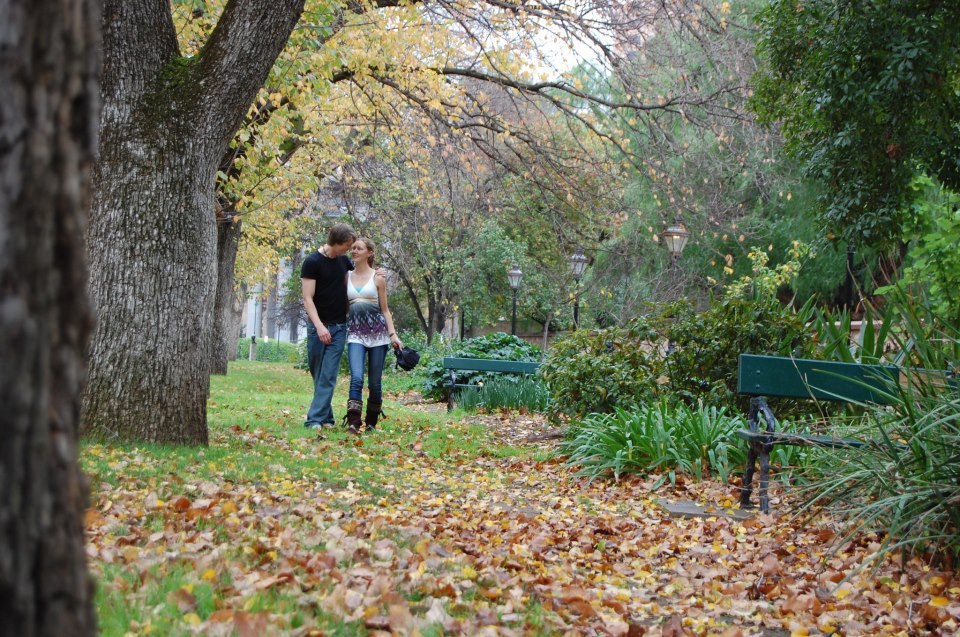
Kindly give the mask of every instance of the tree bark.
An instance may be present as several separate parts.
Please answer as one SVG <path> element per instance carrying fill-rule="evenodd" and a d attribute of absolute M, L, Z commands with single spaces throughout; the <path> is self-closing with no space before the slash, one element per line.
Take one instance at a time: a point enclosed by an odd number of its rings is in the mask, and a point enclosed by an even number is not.
<path fill-rule="evenodd" d="M 236 359 L 237 343 L 239 336 L 239 311 L 235 286 L 235 264 L 242 228 L 241 218 L 233 217 L 217 218 L 217 284 L 215 300 L 213 351 L 211 357 L 211 372 L 215 374 L 227 374 L 228 361 Z"/>
<path fill-rule="evenodd" d="M 275 272 L 272 276 L 272 279 L 268 286 L 265 301 L 265 310 L 264 314 L 265 320 L 265 335 L 272 339 L 279 338 L 278 323 L 278 288 L 279 274 Z"/>
<path fill-rule="evenodd" d="M 428 345 L 432 342 L 432 333 L 428 317 L 423 314 L 414 284 L 402 268 L 394 267 L 402 284 L 407 293 L 422 328 L 426 336 L 426 341 Z M 396 263 L 398 262 L 395 258 L 390 260 Z"/>
<path fill-rule="evenodd" d="M 99 104 L 99 3 L 95 0 L 4 0 L 0 5 L 0 153 L 0 429 L 3 433 L 0 461 L 0 632 L 21 637 L 96 634 L 92 582 L 86 570 L 83 525 L 88 490 L 77 463 L 79 397 L 85 373 L 84 352 L 92 326 L 87 286 L 84 234 L 90 200 L 90 169 L 96 144 L 96 127 Z"/>
<path fill-rule="evenodd" d="M 248 288 L 246 284 L 241 284 L 234 294 L 233 303 L 233 311 L 230 317 L 231 323 L 228 327 L 228 331 L 231 336 L 228 360 L 232 361 L 237 359 L 238 348 L 240 335 L 244 322 L 244 307 L 246 304 L 248 296 Z"/>
<path fill-rule="evenodd" d="M 302 303 L 296 303 L 294 307 L 287 310 L 287 319 L 289 327 L 290 343 L 297 343 L 299 340 L 299 330 L 302 308 Z M 302 265 L 302 254 L 297 250 L 291 259 L 291 277 L 298 279 Z M 288 302 L 288 307 L 292 303 Z"/>
<path fill-rule="evenodd" d="M 547 313 L 546 319 L 543 324 L 543 329 L 541 343 L 541 359 L 545 358 L 549 344 L 549 330 L 551 322 L 554 316 L 554 312 L 552 310 Z"/>
<path fill-rule="evenodd" d="M 214 330 L 214 307 L 216 290 L 217 238 L 214 210 L 214 180 L 219 161 L 302 12 L 304 0 L 230 0 L 200 55 L 180 58 L 169 4 L 164 0 L 105 0 L 103 21 L 105 54 L 100 156 L 95 166 L 90 231 L 91 289 L 99 320 L 91 343 L 90 380 L 83 398 L 81 420 L 84 434 L 101 439 L 183 444 L 207 444 L 206 406 Z"/>

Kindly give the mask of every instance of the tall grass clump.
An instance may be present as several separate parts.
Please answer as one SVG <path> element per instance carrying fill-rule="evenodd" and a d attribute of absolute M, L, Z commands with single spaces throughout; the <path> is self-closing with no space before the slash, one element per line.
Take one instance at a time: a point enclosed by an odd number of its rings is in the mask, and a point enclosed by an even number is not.
<path fill-rule="evenodd" d="M 299 359 L 299 346 L 294 343 L 288 343 L 273 339 L 262 339 L 257 340 L 256 360 L 262 362 L 273 362 L 296 363 Z M 251 338 L 241 338 L 238 342 L 237 359 L 248 361 L 251 343 Z"/>
<path fill-rule="evenodd" d="M 944 324 L 899 292 L 894 299 L 900 311 L 901 325 L 891 334 L 907 360 L 899 384 L 891 382 L 887 394 L 887 405 L 864 405 L 864 416 L 851 433 L 872 443 L 861 450 L 833 450 L 834 462 L 823 463 L 824 476 L 808 488 L 806 507 L 811 511 L 827 508 L 847 523 L 847 538 L 860 531 L 884 533 L 883 549 L 908 554 L 929 553 L 950 559 L 960 557 L 960 392 L 957 375 L 960 358 L 960 341 L 956 327 Z"/>
<path fill-rule="evenodd" d="M 457 398 L 458 406 L 468 411 L 493 411 L 501 409 L 514 410 L 524 410 L 529 412 L 544 413 L 550 408 L 551 402 L 550 394 L 544 383 L 538 378 L 529 376 L 522 377 L 509 376 L 501 378 L 494 378 L 482 384 L 462 389 Z"/>
<path fill-rule="evenodd" d="M 678 472 L 700 479 L 713 472 L 726 482 L 733 470 L 744 463 L 745 451 L 737 444 L 736 431 L 746 426 L 741 416 L 728 413 L 725 408 L 700 405 L 695 407 L 659 401 L 644 404 L 632 409 L 615 408 L 613 412 L 591 414 L 571 428 L 571 436 L 561 445 L 569 466 L 579 467 L 579 474 L 592 478 L 612 476 L 615 480 L 629 473 L 644 474 L 660 471 L 673 482 Z"/>

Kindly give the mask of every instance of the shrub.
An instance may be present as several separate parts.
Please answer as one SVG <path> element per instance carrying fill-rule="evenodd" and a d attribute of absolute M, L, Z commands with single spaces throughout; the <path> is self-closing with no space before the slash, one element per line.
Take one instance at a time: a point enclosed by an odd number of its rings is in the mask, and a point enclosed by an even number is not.
<path fill-rule="evenodd" d="M 682 307 L 673 323 L 666 328 L 667 337 L 674 345 L 665 362 L 669 381 L 664 388 L 688 404 L 695 404 L 700 401 L 719 405 L 736 406 L 746 412 L 750 397 L 737 395 L 738 356 L 742 353 L 764 354 L 805 358 L 813 357 L 816 345 L 808 326 L 813 316 L 813 307 L 810 303 L 797 311 L 771 298 L 743 298 L 727 296 L 714 300 L 707 312 L 697 313 Z M 778 412 L 785 415 L 810 407 L 800 407 L 794 402 L 791 406 L 781 405 Z"/>
<path fill-rule="evenodd" d="M 549 408 L 551 400 L 549 392 L 543 382 L 538 378 L 530 376 L 506 376 L 502 374 L 483 384 L 463 389 L 458 395 L 458 405 L 463 409 L 471 411 L 491 411 L 499 409 L 509 409 L 514 410 L 525 409 L 531 412 L 544 412 Z"/>
<path fill-rule="evenodd" d="M 420 360 L 414 372 L 420 374 L 435 360 L 441 360 L 452 350 L 449 342 L 440 335 L 435 335 L 431 343 L 427 344 L 426 335 L 423 331 L 403 330 L 398 333 L 403 344 L 417 350 L 420 355 Z M 398 372 L 407 373 L 395 367 L 396 358 L 391 354 L 388 360 L 388 365 Z"/>
<path fill-rule="evenodd" d="M 445 396 L 448 373 L 443 369 L 443 355 L 456 357 L 533 362 L 539 362 L 541 355 L 540 349 L 515 336 L 499 332 L 464 340 L 452 347 L 450 352 L 431 357 L 425 366 L 422 361 L 424 380 L 421 391 L 425 397 L 435 400 L 442 400 Z M 474 384 L 478 382 L 488 383 L 498 378 L 513 378 L 521 375 L 486 372 L 473 372 L 466 371 L 458 373 L 458 382 Z"/>
<path fill-rule="evenodd" d="M 549 351 L 540 372 L 547 384 L 555 403 L 555 412 L 578 417 L 591 413 L 609 413 L 618 407 L 628 409 L 655 398 L 659 395 L 658 379 L 662 377 L 664 367 L 662 358 L 656 350 L 662 338 L 656 329 L 642 317 L 622 328 L 612 328 L 596 331 L 577 331 L 559 340 Z"/>
<path fill-rule="evenodd" d="M 724 408 L 672 404 L 662 400 L 645 404 L 630 410 L 618 407 L 610 414 L 593 414 L 571 427 L 571 436 L 562 446 L 562 451 L 568 455 L 567 465 L 580 467 L 578 474 L 594 478 L 612 475 L 616 479 L 628 473 L 644 474 L 659 470 L 672 479 L 677 471 L 699 478 L 714 472 L 725 482 L 736 467 L 743 464 L 746 453 L 736 443 L 736 431 L 745 427 L 742 417 L 728 414 Z"/>
<path fill-rule="evenodd" d="M 591 332 L 577 332 L 555 344 L 549 353 L 541 371 L 555 400 L 555 412 L 577 417 L 592 413 L 608 413 L 617 407 L 628 409 L 645 402 L 669 395 L 689 405 L 704 403 L 747 410 L 749 398 L 736 394 L 738 355 L 744 353 L 811 356 L 816 343 L 807 333 L 807 321 L 812 312 L 809 305 L 797 312 L 775 301 L 725 297 L 715 301 L 706 312 L 697 313 L 685 302 L 647 307 L 647 314 L 623 327 Z M 797 407 L 781 407 L 787 414 L 796 411 Z"/>
<path fill-rule="evenodd" d="M 878 313 L 869 305 L 865 305 L 862 319 L 861 328 L 857 337 L 853 339 L 852 324 L 852 315 L 847 309 L 834 312 L 825 309 L 819 312 L 815 322 L 816 339 L 820 358 L 851 363 L 878 364 L 891 361 L 886 360 L 893 351 L 893 332 L 900 320 L 899 314 L 892 304 Z"/>
<path fill-rule="evenodd" d="M 771 268 L 765 251 L 758 248 L 751 249 L 752 274 L 732 283 L 722 296 L 712 299 L 708 310 L 699 314 L 685 301 L 660 306 L 648 305 L 644 315 L 622 328 L 614 328 L 591 334 L 576 333 L 553 347 L 542 370 L 555 400 L 555 415 L 564 414 L 581 417 L 589 413 L 607 413 L 618 407 L 627 408 L 663 396 L 677 398 L 689 405 L 703 403 L 747 409 L 749 399 L 736 394 L 738 355 L 744 353 L 807 357 L 812 355 L 815 345 L 807 326 L 813 316 L 812 302 L 797 311 L 777 300 L 777 291 L 794 280 L 809 249 L 794 241 L 787 261 Z M 801 408 L 787 406 L 788 413 Z"/>
<path fill-rule="evenodd" d="M 293 343 L 285 343 L 275 339 L 265 340 L 261 338 L 257 343 L 256 360 L 262 362 L 273 362 L 296 363 L 299 359 L 298 345 Z M 238 343 L 238 359 L 243 360 L 248 360 L 249 358 L 251 339 L 247 338 L 241 338 Z"/>

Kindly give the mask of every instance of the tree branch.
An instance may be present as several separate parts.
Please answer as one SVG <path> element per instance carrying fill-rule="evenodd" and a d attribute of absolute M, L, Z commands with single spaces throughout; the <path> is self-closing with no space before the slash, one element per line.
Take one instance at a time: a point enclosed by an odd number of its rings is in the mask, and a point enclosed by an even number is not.
<path fill-rule="evenodd" d="M 234 132 L 238 129 L 257 91 L 264 83 L 273 64 L 286 43 L 303 10 L 304 0 L 230 0 L 200 56 L 198 111 L 205 119 L 209 129 L 199 131 L 204 135 L 209 135 L 221 148 L 226 146 Z"/>
<path fill-rule="evenodd" d="M 103 29 L 103 71 L 101 79 L 101 89 L 107 103 L 120 102 L 121 98 L 127 104 L 134 104 L 162 68 L 179 54 L 179 49 L 170 4 L 167 0 L 104 0 L 102 21 Z"/>

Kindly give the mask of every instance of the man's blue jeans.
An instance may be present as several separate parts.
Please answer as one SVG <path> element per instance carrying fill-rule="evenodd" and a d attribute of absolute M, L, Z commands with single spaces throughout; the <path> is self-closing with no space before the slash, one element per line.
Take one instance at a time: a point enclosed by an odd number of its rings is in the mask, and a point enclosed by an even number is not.
<path fill-rule="evenodd" d="M 308 362 L 314 385 L 314 396 L 308 412 L 305 426 L 317 425 L 332 426 L 336 423 L 331 405 L 347 333 L 346 324 L 330 324 L 326 326 L 331 335 L 331 344 L 324 344 L 320 340 L 315 327 L 311 324 L 307 329 L 307 344 Z"/>
<path fill-rule="evenodd" d="M 348 359 L 351 375 L 349 399 L 361 400 L 364 381 L 364 367 L 366 361 L 369 373 L 369 402 L 378 404 L 382 402 L 382 375 L 389 346 L 385 345 L 369 348 L 360 343 L 348 343 L 347 347 L 348 353 Z"/>

